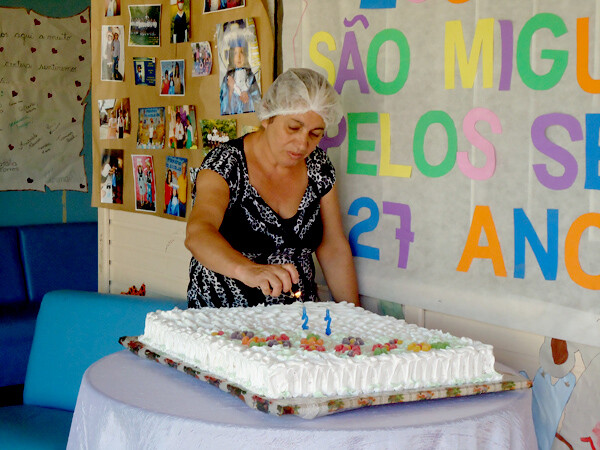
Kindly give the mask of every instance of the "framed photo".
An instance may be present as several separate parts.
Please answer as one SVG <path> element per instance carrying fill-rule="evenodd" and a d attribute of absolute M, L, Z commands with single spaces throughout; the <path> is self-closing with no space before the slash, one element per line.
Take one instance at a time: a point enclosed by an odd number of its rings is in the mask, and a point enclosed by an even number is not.
<path fill-rule="evenodd" d="M 154 168 L 153 163 L 153 157 L 150 155 L 132 155 L 133 174 L 136 210 L 141 211 L 156 212 L 156 185 Z"/>
<path fill-rule="evenodd" d="M 131 118 L 129 97 L 120 99 L 106 99 L 98 100 L 99 120 L 99 139 L 122 139 L 128 137 L 131 132 Z"/>
<path fill-rule="evenodd" d="M 133 66 L 135 78 L 135 84 L 138 85 L 155 86 L 156 82 L 156 67 L 155 58 L 151 57 L 133 57 Z"/>
<path fill-rule="evenodd" d="M 138 116 L 139 120 L 137 138 L 137 148 L 142 149 L 160 149 L 164 148 L 165 134 L 165 107 L 147 107 L 147 108 L 138 108 Z"/>

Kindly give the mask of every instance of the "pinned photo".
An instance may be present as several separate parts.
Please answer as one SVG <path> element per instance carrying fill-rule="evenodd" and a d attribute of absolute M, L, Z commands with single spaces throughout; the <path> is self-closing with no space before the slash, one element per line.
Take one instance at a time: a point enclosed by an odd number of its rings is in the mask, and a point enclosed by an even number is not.
<path fill-rule="evenodd" d="M 144 149 L 160 149 L 164 148 L 165 136 L 165 107 L 149 107 L 147 108 L 138 108 L 138 114 L 139 120 L 137 138 L 137 148 Z"/>
<path fill-rule="evenodd" d="M 129 36 L 129 46 L 160 46 L 160 32 L 161 4 L 157 5 L 143 5 L 129 6 L 130 21 Z"/>
<path fill-rule="evenodd" d="M 185 71 L 185 62 L 182 58 L 181 60 L 167 60 L 161 61 L 161 73 L 162 75 L 160 95 L 177 95 L 181 96 L 185 94 L 185 81 L 184 77 Z"/>
<path fill-rule="evenodd" d="M 124 98 L 120 99 L 106 99 L 98 100 L 99 118 L 100 122 L 99 139 L 122 139 L 128 137 L 131 133 L 131 119 L 129 98 Z"/>
<path fill-rule="evenodd" d="M 224 23 L 217 26 L 217 44 L 219 59 L 219 68 L 221 77 L 220 96 L 220 109 L 221 115 L 237 114 L 254 112 L 256 104 L 261 100 L 260 81 L 261 83 L 260 59 L 253 18 L 248 18 Z"/>
<path fill-rule="evenodd" d="M 167 156 L 165 171 L 166 175 L 165 184 L 165 213 L 171 215 L 179 217 L 186 217 L 187 193 L 187 158 L 171 156 Z"/>
<path fill-rule="evenodd" d="M 171 14 L 172 18 L 171 23 L 171 43 L 177 43 L 188 42 L 190 35 L 190 19 L 191 15 L 190 6 L 190 0 L 170 0 L 171 6 Z"/>
<path fill-rule="evenodd" d="M 105 16 L 107 17 L 120 16 L 121 11 L 120 0 L 104 0 L 105 6 Z"/>
<path fill-rule="evenodd" d="M 124 77 L 124 42 L 123 44 L 124 28 L 122 25 L 113 25 L 109 26 L 103 25 L 102 30 L 101 44 L 102 52 L 101 64 L 102 68 L 101 73 L 101 81 L 123 81 Z"/>
<path fill-rule="evenodd" d="M 135 188 L 136 210 L 143 211 L 156 212 L 156 190 L 155 177 L 153 163 L 153 157 L 150 155 L 132 155 L 132 162 Z"/>
<path fill-rule="evenodd" d="M 245 0 L 204 0 L 204 13 L 208 13 L 243 7 L 245 6 Z"/>
<path fill-rule="evenodd" d="M 156 69 L 155 58 L 151 57 L 134 57 L 133 62 L 135 77 L 135 84 L 138 85 L 155 86 L 156 82 Z"/>
<path fill-rule="evenodd" d="M 172 148 L 193 150 L 198 148 L 198 137 L 196 126 L 196 117 L 195 106 L 191 105 L 183 105 L 181 106 L 168 106 L 167 110 L 168 126 L 169 131 L 168 136 L 168 146 Z"/>
<path fill-rule="evenodd" d="M 124 150 L 120 149 L 105 149 L 102 154 L 101 163 L 101 172 L 100 199 L 101 203 L 116 204 L 123 204 L 123 182 Z"/>
<path fill-rule="evenodd" d="M 210 75 L 212 68 L 212 55 L 210 43 L 208 41 L 204 41 L 191 44 L 193 59 L 192 75 L 193 77 Z"/>
<path fill-rule="evenodd" d="M 237 137 L 237 124 L 235 119 L 218 119 L 214 120 L 210 119 L 201 120 L 200 124 L 202 136 L 203 150 L 203 154 L 206 155 L 212 149 Z"/>

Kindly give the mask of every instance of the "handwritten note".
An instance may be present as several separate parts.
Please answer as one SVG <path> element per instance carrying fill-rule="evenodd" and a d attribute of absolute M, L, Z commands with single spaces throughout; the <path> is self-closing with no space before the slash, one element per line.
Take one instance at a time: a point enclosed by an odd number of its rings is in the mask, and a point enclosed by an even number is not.
<path fill-rule="evenodd" d="M 2 27 L 0 31 L 0 124 L 0 190 L 44 190 L 46 185 L 51 190 L 66 190 L 87 191 L 87 183 L 82 156 L 83 138 L 84 100 L 90 90 L 91 76 L 89 8 L 74 16 L 66 18 L 53 18 L 42 16 L 22 8 L 0 8 Z"/>

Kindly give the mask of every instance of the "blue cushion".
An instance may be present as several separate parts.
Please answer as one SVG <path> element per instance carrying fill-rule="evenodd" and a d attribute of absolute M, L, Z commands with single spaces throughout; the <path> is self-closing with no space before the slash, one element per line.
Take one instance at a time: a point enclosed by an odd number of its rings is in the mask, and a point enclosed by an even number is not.
<path fill-rule="evenodd" d="M 15 227 L 2 227 L 0 230 L 0 278 L 2 287 L 0 290 L 0 305 L 12 304 L 26 302 L 27 296 L 19 246 L 17 230 Z"/>
<path fill-rule="evenodd" d="M 25 307 L 13 312 L 0 314 L 0 359 L 1 363 L 0 376 L 0 386 L 20 385 L 24 384 L 28 361 L 33 338 L 38 307 L 37 305 L 29 305 L 29 307 Z"/>
<path fill-rule="evenodd" d="M 73 413 L 69 411 L 25 405 L 0 407 L 0 448 L 5 449 L 15 450 L 34 449 L 66 449 Z"/>
<path fill-rule="evenodd" d="M 53 291 L 45 295 L 38 316 L 33 343 L 28 365 L 23 397 L 26 404 L 58 408 L 73 411 L 83 373 L 92 363 L 109 354 L 124 349 L 117 341 L 122 336 L 136 336 L 143 333 L 146 314 L 157 309 L 171 309 L 176 306 L 183 309 L 187 307 L 187 300 L 157 299 L 135 296 L 103 294 L 78 291 Z"/>
<path fill-rule="evenodd" d="M 53 290 L 66 289 L 97 291 L 98 283 L 98 235 L 96 222 L 89 223 L 73 223 L 25 226 L 19 228 L 19 234 L 27 289 L 30 302 L 40 302 L 46 293 Z"/>

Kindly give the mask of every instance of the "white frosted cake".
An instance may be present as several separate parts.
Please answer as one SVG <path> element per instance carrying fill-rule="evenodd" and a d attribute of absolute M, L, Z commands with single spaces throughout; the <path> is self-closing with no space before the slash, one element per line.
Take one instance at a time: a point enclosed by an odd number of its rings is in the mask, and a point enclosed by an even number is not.
<path fill-rule="evenodd" d="M 502 376 L 494 370 L 493 347 L 467 338 L 459 338 L 437 330 L 424 329 L 389 316 L 381 316 L 347 303 L 332 303 L 297 302 L 290 305 L 259 306 L 248 308 L 207 308 L 151 312 L 147 315 L 144 334 L 138 338 L 140 342 L 202 370 L 207 371 L 260 395 L 275 399 L 297 397 L 350 396 L 379 392 L 499 381 Z"/>

